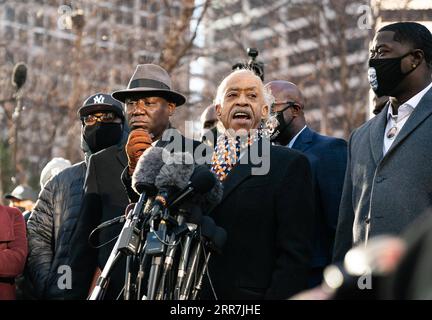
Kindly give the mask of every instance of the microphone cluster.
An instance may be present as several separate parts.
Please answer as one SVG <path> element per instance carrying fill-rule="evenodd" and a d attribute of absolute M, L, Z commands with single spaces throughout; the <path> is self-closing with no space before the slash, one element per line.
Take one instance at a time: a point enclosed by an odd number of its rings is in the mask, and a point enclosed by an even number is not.
<path fill-rule="evenodd" d="M 94 289 L 89 296 L 89 300 L 102 300 L 109 283 L 110 272 L 120 257 L 126 256 L 125 282 L 123 296 L 124 300 L 180 300 L 197 299 L 207 267 L 212 252 L 220 253 L 226 240 L 226 231 L 216 225 L 213 219 L 202 213 L 207 213 L 222 200 L 223 188 L 220 182 L 207 166 L 194 164 L 192 156 L 188 153 L 170 153 L 163 148 L 151 147 L 145 151 L 138 162 L 132 178 L 132 187 L 140 196 L 138 202 L 126 214 L 126 220 L 112 251 Z"/>

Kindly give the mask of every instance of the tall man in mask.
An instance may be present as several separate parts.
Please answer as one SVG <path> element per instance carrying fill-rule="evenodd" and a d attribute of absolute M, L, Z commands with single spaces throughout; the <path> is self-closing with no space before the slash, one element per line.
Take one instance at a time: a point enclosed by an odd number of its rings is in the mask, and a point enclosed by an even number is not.
<path fill-rule="evenodd" d="M 307 157 L 311 165 L 315 192 L 315 201 L 316 225 L 311 274 L 309 280 L 310 287 L 314 287 L 320 284 L 322 280 L 324 268 L 331 262 L 334 240 L 338 218 L 338 213 L 347 161 L 347 145 L 345 140 L 327 136 L 320 135 L 307 126 L 304 112 L 305 100 L 299 88 L 291 82 L 279 80 L 269 82 L 266 86 L 271 92 L 275 99 L 272 110 L 276 115 L 279 123 L 272 140 L 281 145 L 303 152 Z"/>
<path fill-rule="evenodd" d="M 347 169 L 341 203 L 335 243 L 334 260 L 339 261 L 343 259 L 346 252 L 354 245 L 360 242 L 367 242 L 370 237 L 382 234 L 398 234 L 427 209 L 432 206 L 432 168 L 429 164 L 432 154 L 432 34 L 424 25 L 412 22 L 399 22 L 382 27 L 374 37 L 369 64 L 370 68 L 368 73 L 371 86 L 377 96 L 390 96 L 389 101 L 381 112 L 352 133 L 349 141 Z"/>
<path fill-rule="evenodd" d="M 48 299 L 68 299 L 78 287 L 65 286 L 62 290 L 58 285 L 59 277 L 63 275 L 61 266 L 69 265 L 71 257 L 70 251 L 76 248 L 70 248 L 71 234 L 77 224 L 82 200 L 84 180 L 90 156 L 106 147 L 121 148 L 127 137 L 127 128 L 124 123 L 125 119 L 122 105 L 113 99 L 108 94 L 98 93 L 87 98 L 77 113 L 82 125 L 81 147 L 85 156 L 85 160 L 63 170 L 48 181 L 44 186 L 28 221 L 28 233 L 29 253 L 26 271 L 32 283 L 37 298 Z"/>

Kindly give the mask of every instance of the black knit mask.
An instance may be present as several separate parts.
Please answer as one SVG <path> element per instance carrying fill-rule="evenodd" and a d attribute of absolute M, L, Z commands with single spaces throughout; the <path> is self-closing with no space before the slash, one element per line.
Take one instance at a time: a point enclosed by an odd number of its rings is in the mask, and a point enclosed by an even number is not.
<path fill-rule="evenodd" d="M 118 123 L 97 123 L 90 126 L 85 126 L 83 135 L 85 140 L 93 154 L 101 150 L 117 144 L 120 142 L 122 135 L 122 124 Z"/>

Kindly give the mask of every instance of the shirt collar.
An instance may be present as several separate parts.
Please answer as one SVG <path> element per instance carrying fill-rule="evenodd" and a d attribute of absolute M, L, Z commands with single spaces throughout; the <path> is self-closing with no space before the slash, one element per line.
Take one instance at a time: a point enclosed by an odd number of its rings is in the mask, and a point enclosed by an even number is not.
<path fill-rule="evenodd" d="M 412 97 L 407 101 L 398 107 L 398 115 L 401 116 L 405 115 L 408 113 L 413 111 L 417 106 L 423 97 L 432 87 L 432 82 L 422 90 Z M 393 115 L 393 110 L 391 107 L 391 103 L 390 105 L 387 114 L 387 120 L 389 120 Z"/>
<path fill-rule="evenodd" d="M 305 130 L 307 126 L 305 125 L 291 140 L 287 146 L 290 148 L 292 148 L 292 147 L 300 134 Z"/>

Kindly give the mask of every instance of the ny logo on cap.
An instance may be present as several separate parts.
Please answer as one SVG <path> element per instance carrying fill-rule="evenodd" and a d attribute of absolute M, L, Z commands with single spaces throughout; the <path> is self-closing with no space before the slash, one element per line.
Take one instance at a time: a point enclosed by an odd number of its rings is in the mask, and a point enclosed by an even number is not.
<path fill-rule="evenodd" d="M 98 95 L 100 96 L 95 96 L 94 99 L 94 104 L 97 104 L 104 103 L 104 99 L 105 99 L 103 95 Z"/>

